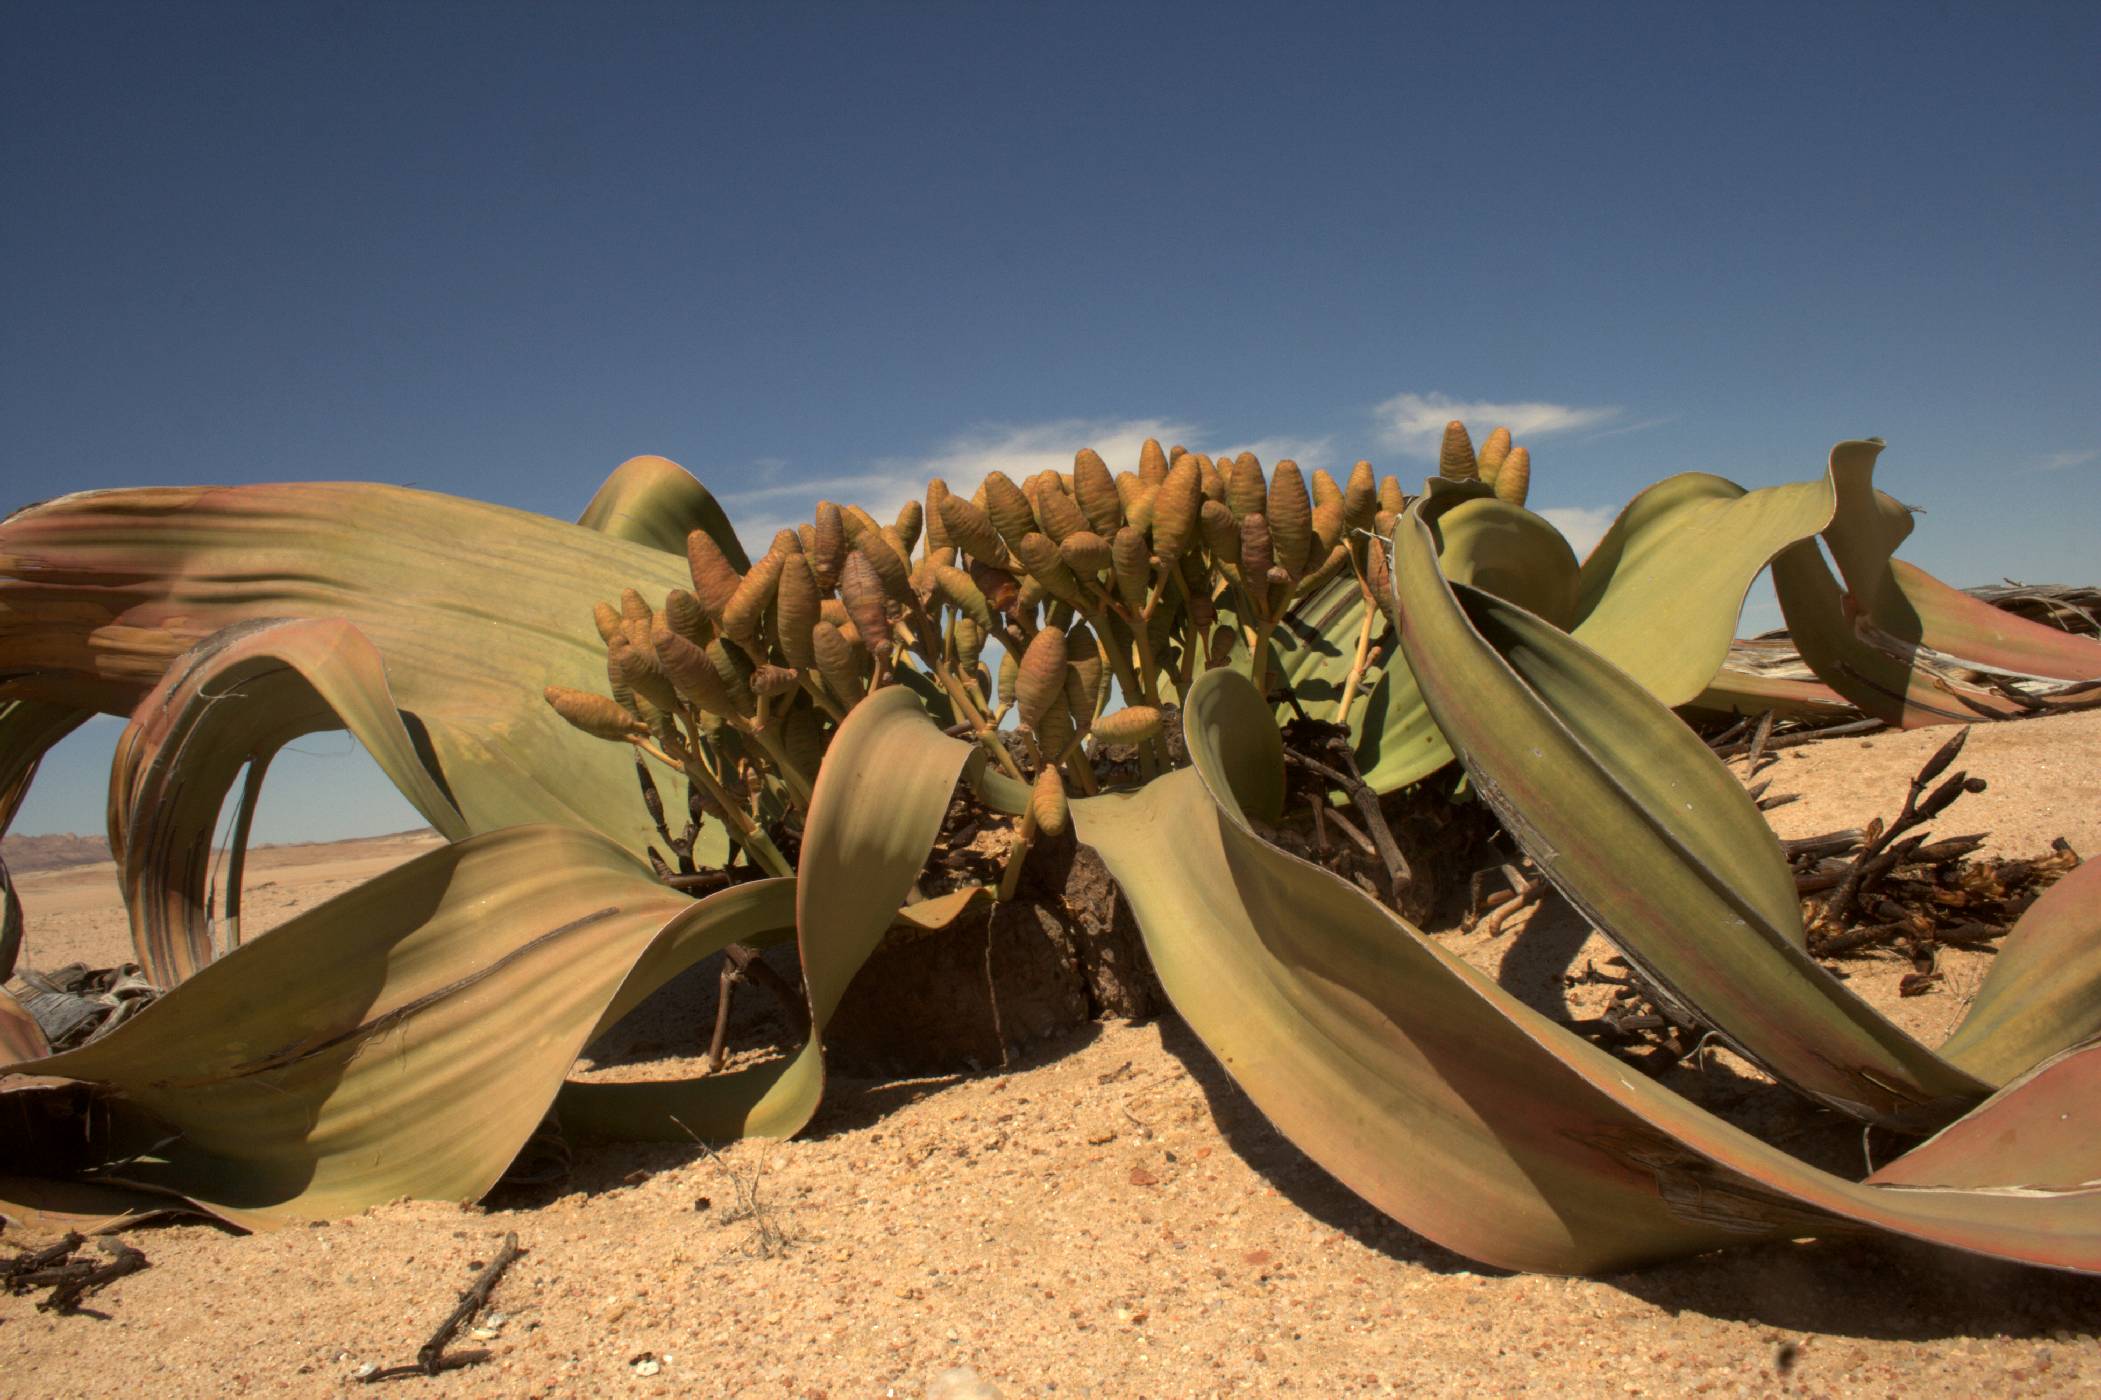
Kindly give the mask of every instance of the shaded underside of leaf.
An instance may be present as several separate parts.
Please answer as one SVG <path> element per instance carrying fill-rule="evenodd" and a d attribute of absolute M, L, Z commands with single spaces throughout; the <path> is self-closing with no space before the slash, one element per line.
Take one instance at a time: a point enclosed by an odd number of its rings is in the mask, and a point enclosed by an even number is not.
<path fill-rule="evenodd" d="M 2101 1191 L 2034 1197 L 1987 1189 L 1918 1193 L 1854 1185 L 1816 1171 L 1728 1126 L 1542 1018 L 1340 879 L 1266 844 L 1247 827 L 1244 812 L 1273 815 L 1282 783 L 1274 724 L 1263 701 L 1238 674 L 1218 670 L 1194 686 L 1184 718 L 1195 768 L 1176 773 L 1136 794 L 1075 801 L 1080 836 L 1100 851 L 1132 902 L 1154 962 L 1176 1007 L 1263 1111 L 1328 1170 L 1403 1223 L 1466 1254 L 1508 1267 L 1578 1272 L 1607 1270 L 1737 1242 L 1875 1226 L 1983 1252 L 2068 1268 L 2101 1268 Z"/>
<path fill-rule="evenodd" d="M 246 764 L 265 764 L 285 743 L 321 729 L 349 731 L 423 818 L 450 841 L 467 836 L 466 822 L 429 769 L 395 708 L 380 655 L 357 629 L 337 619 L 238 624 L 198 644 L 141 703 L 119 743 L 112 776 L 110 835 L 139 961 L 151 979 L 164 988 L 182 980 L 239 938 L 237 927 L 214 927 L 208 896 L 216 829 L 223 799 Z M 238 848 L 228 888 L 219 893 L 221 911 L 238 907 Z"/>
<path fill-rule="evenodd" d="M 90 711 L 69 706 L 26 700 L 0 700 L 0 837 L 9 830 L 45 753 L 88 718 Z M 20 904 L 4 862 L 0 860 L 0 982 L 11 976 L 23 942 L 23 920 Z"/>

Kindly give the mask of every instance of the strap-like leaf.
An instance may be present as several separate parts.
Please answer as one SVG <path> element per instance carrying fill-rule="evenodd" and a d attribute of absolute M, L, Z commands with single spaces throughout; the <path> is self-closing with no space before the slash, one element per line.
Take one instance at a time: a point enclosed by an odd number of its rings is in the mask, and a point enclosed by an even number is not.
<path fill-rule="evenodd" d="M 2048 1057 L 2101 1033 L 2101 861 L 2089 859 L 2038 898 L 2005 937 L 1960 1026 L 1941 1048 L 1941 1055 L 1991 1083 L 2004 1083 Z"/>
<path fill-rule="evenodd" d="M 1815 1170 L 1743 1134 L 1549 1022 L 1333 874 L 1275 849 L 1250 830 L 1247 816 L 1273 814 L 1283 789 L 1277 737 L 1267 706 L 1242 676 L 1218 670 L 1197 681 L 1184 716 L 1194 766 L 1133 794 L 1075 801 L 1080 836 L 1099 850 L 1129 897 L 1170 998 L 1209 1048 L 1279 1127 L 1333 1174 L 1405 1224 L 1468 1255 L 1511 1268 L 1598 1272 L 1739 1242 L 1872 1227 L 2057 1268 L 2101 1269 L 2101 1189 L 2037 1195 L 2006 1191 L 2001 1181 L 1965 1190 L 1920 1192 L 1855 1185 Z M 2088 1178 L 2101 1169 L 2101 1141 L 2087 1109 Z"/>
<path fill-rule="evenodd" d="M 73 1051 L 6 1069 L 93 1081 L 117 1092 L 113 1107 L 139 1157 L 110 1172 L 114 1179 L 183 1196 L 238 1224 L 261 1225 L 339 1215 L 399 1196 L 468 1201 L 488 1191 L 534 1129 L 576 1055 L 610 1014 L 640 998 L 630 968 L 660 979 L 729 942 L 767 931 L 785 912 L 778 881 L 736 887 L 696 903 L 664 888 L 619 848 L 590 832 L 536 825 L 479 836 L 416 858 L 210 963 L 108 1036 Z"/>
<path fill-rule="evenodd" d="M 1480 791 L 1550 880 L 1640 967 L 1674 1004 L 1783 1081 L 1854 1117 L 1916 1132 L 1937 1127 L 1984 1096 L 1991 1087 L 1944 1062 L 1888 1022 L 1808 956 L 1791 875 L 1772 832 L 1743 788 L 1698 737 L 1634 680 L 1564 633 L 1507 602 L 1444 580 L 1437 569 L 1429 523 L 1413 515 L 1396 531 L 1394 581 L 1403 620 L 1403 646 L 1432 711 Z"/>

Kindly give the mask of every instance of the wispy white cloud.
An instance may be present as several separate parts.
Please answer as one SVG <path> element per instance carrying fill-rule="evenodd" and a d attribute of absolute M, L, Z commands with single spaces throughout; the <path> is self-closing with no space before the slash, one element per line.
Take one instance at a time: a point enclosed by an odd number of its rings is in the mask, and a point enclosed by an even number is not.
<path fill-rule="evenodd" d="M 1541 402 L 1463 401 L 1438 391 L 1425 394 L 1408 392 L 1384 401 L 1374 411 L 1382 441 L 1389 447 L 1411 456 L 1435 458 L 1448 420 L 1464 420 L 1478 440 L 1497 425 L 1507 427 L 1519 442 L 1598 427 L 1611 421 L 1622 411 L 1616 406 L 1581 406 Z"/>
<path fill-rule="evenodd" d="M 1568 541 L 1578 560 L 1584 559 L 1602 538 L 1619 514 L 1617 507 L 1555 507 L 1536 511 L 1539 515 L 1555 526 Z"/>
<path fill-rule="evenodd" d="M 2087 464 L 2101 459 L 2101 449 L 2079 450 L 2058 452 L 2045 455 L 2039 463 L 2040 469 L 2044 471 L 2059 471 Z"/>
<path fill-rule="evenodd" d="M 776 530 L 807 520 L 820 498 L 859 503 L 879 520 L 890 520 L 906 501 L 920 499 L 929 478 L 938 476 L 967 491 L 995 468 L 1018 480 L 1046 469 L 1070 471 L 1076 449 L 1092 446 L 1114 470 L 1135 469 L 1143 442 L 1150 436 L 1165 446 L 1193 440 L 1194 425 L 1170 419 L 1097 419 L 1075 418 L 1029 424 L 988 426 L 957 434 L 926 457 L 882 459 L 861 473 L 794 482 L 776 482 L 719 496 L 749 551 L 763 550 Z"/>
<path fill-rule="evenodd" d="M 1677 421 L 1673 415 L 1646 419 L 1584 435 L 1582 441 L 1593 441 L 1618 437 L 1643 431 Z"/>

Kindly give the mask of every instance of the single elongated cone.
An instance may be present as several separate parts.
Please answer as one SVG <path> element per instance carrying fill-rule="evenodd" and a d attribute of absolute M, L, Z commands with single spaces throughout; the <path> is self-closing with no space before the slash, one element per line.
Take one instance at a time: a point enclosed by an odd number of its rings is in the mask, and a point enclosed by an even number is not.
<path fill-rule="evenodd" d="M 934 477 L 928 481 L 925 494 L 924 517 L 924 527 L 930 547 L 936 549 L 950 547 L 955 543 L 940 512 L 940 502 L 951 493 L 944 478 Z"/>
<path fill-rule="evenodd" d="M 1226 469 L 1227 487 L 1227 502 L 1237 519 L 1267 511 L 1267 486 L 1259 461 L 1252 453 L 1244 452 L 1236 457 Z"/>
<path fill-rule="evenodd" d="M 654 635 L 660 665 L 679 696 L 699 710 L 727 717 L 737 714 L 736 706 L 721 675 L 705 650 L 661 624 Z"/>
<path fill-rule="evenodd" d="M 1128 526 L 1150 536 L 1160 484 L 1141 481 L 1126 502 L 1126 519 Z"/>
<path fill-rule="evenodd" d="M 1017 552 L 1030 576 L 1037 581 L 1050 596 L 1060 601 L 1077 606 L 1082 598 L 1076 577 L 1063 561 L 1057 546 L 1042 534 L 1031 531 L 1017 542 Z"/>
<path fill-rule="evenodd" d="M 1227 485 L 1223 470 L 1207 455 L 1197 453 L 1196 460 L 1198 464 L 1203 498 L 1208 501 L 1226 502 L 1227 497 Z"/>
<path fill-rule="evenodd" d="M 1315 469 L 1310 478 L 1311 496 L 1313 505 L 1316 510 L 1322 505 L 1332 503 L 1339 507 L 1342 503 L 1342 490 L 1332 475 L 1324 469 Z"/>
<path fill-rule="evenodd" d="M 784 560 L 777 588 L 777 637 L 783 653 L 791 665 L 806 672 L 815 669 L 815 658 L 811 646 L 812 630 L 821 618 L 821 596 L 807 557 L 797 554 Z"/>
<path fill-rule="evenodd" d="M 1091 530 L 1080 530 L 1068 535 L 1060 545 L 1060 554 L 1067 566 L 1083 578 L 1093 579 L 1112 566 L 1112 549 L 1108 542 Z"/>
<path fill-rule="evenodd" d="M 1315 506 L 1312 523 L 1315 543 L 1312 553 L 1313 557 L 1324 560 L 1342 538 L 1344 527 L 1344 513 L 1340 500 L 1332 500 Z"/>
<path fill-rule="evenodd" d="M 610 643 L 615 636 L 622 635 L 622 613 L 609 604 L 602 601 L 593 604 L 594 623 L 602 640 Z"/>
<path fill-rule="evenodd" d="M 1319 564 L 1296 582 L 1296 594 L 1307 597 L 1316 592 L 1339 574 L 1349 564 L 1350 554 L 1346 545 L 1339 543 L 1332 547 Z"/>
<path fill-rule="evenodd" d="M 803 773 L 813 778 L 819 773 L 825 747 L 825 738 L 822 726 L 814 709 L 805 704 L 793 710 L 783 722 L 782 744 L 790 759 Z"/>
<path fill-rule="evenodd" d="M 1116 474 L 1114 484 L 1126 523 L 1129 523 L 1129 514 L 1133 507 L 1146 493 L 1146 483 L 1133 472 L 1126 471 Z"/>
<path fill-rule="evenodd" d="M 1169 461 L 1156 438 L 1147 438 L 1141 446 L 1138 473 L 1141 480 L 1156 485 L 1164 481 L 1170 469 Z"/>
<path fill-rule="evenodd" d="M 850 549 L 865 535 L 876 531 L 881 527 L 866 510 L 856 504 L 842 503 L 840 509 L 847 544 Z"/>
<path fill-rule="evenodd" d="M 1055 765 L 1046 762 L 1035 780 L 1031 800 L 1031 809 L 1038 831 L 1047 836 L 1060 837 L 1068 827 L 1069 815 L 1068 801 L 1060 771 Z"/>
<path fill-rule="evenodd" d="M 1217 669 L 1231 664 L 1233 652 L 1240 639 L 1237 629 L 1227 625 L 1221 625 L 1214 629 L 1210 637 L 1206 669 Z"/>
<path fill-rule="evenodd" d="M 822 620 L 836 627 L 850 631 L 852 626 L 850 617 L 843 602 L 834 596 L 826 596 L 820 600 L 820 616 Z"/>
<path fill-rule="evenodd" d="M 1381 478 L 1378 490 L 1378 505 L 1380 510 L 1392 513 L 1397 516 L 1405 512 L 1407 504 L 1406 495 L 1397 476 L 1388 474 Z"/>
<path fill-rule="evenodd" d="M 1296 463 L 1287 459 L 1278 462 L 1273 470 L 1268 491 L 1266 516 L 1270 532 L 1273 563 L 1295 577 L 1306 569 L 1313 541 L 1310 498 Z"/>
<path fill-rule="evenodd" d="M 1162 715 L 1158 708 L 1140 705 L 1127 707 L 1102 716 L 1094 722 L 1093 733 L 1098 743 L 1121 744 L 1136 744 L 1161 733 Z"/>
<path fill-rule="evenodd" d="M 639 707 L 631 689 L 623 678 L 625 674 L 620 655 L 631 647 L 623 634 L 618 636 L 608 645 L 605 666 L 610 696 L 615 702 L 631 712 L 639 715 Z"/>
<path fill-rule="evenodd" d="M 696 596 L 710 617 L 719 622 L 742 580 L 742 576 L 732 565 L 711 536 L 704 530 L 696 529 L 688 535 L 687 554 Z"/>
<path fill-rule="evenodd" d="M 799 686 L 800 674 L 796 669 L 768 663 L 757 666 L 749 682 L 755 694 L 766 697 L 774 697 L 796 690 Z"/>
<path fill-rule="evenodd" d="M 800 553 L 802 548 L 800 536 L 794 529 L 783 528 L 776 531 L 768 551 L 784 556 L 789 554 Z"/>
<path fill-rule="evenodd" d="M 1229 571 L 1237 571 L 1240 563 L 1240 530 L 1229 506 L 1221 501 L 1207 499 L 1200 508 L 1199 525 L 1206 546 L 1217 565 Z"/>
<path fill-rule="evenodd" d="M 672 631 L 697 646 L 704 646 L 712 638 L 713 630 L 699 601 L 691 592 L 683 589 L 672 589 L 667 594 L 662 618 Z"/>
<path fill-rule="evenodd" d="M 1497 498 L 1513 505 L 1524 506 L 1529 492 L 1530 462 L 1529 450 L 1522 446 L 1513 446 L 1498 473 L 1494 485 Z"/>
<path fill-rule="evenodd" d="M 813 529 L 815 547 L 809 551 L 811 568 L 821 593 L 829 593 L 836 588 L 847 545 L 847 537 L 843 514 L 836 504 L 823 500 L 816 508 Z"/>
<path fill-rule="evenodd" d="M 1153 551 L 1164 561 L 1173 562 L 1180 559 L 1197 537 L 1198 512 L 1202 503 L 1201 472 L 1193 458 L 1184 456 L 1171 470 L 1154 496 L 1152 534 Z"/>
<path fill-rule="evenodd" d="M 1477 466 L 1479 480 L 1493 486 L 1512 446 L 1511 433 L 1507 427 L 1497 426 L 1480 447 Z"/>
<path fill-rule="evenodd" d="M 727 645 L 719 639 L 705 649 L 739 715 L 749 716 L 755 713 L 757 703 L 749 682 L 756 664 L 742 648 Z"/>
<path fill-rule="evenodd" d="M 1246 583 L 1255 596 L 1255 601 L 1259 607 L 1267 597 L 1263 582 L 1274 564 L 1272 537 L 1266 515 L 1256 512 L 1243 517 L 1239 523 L 1241 570 Z"/>
<path fill-rule="evenodd" d="M 1106 674 L 1105 657 L 1091 628 L 1083 621 L 1069 631 L 1067 637 L 1068 665 L 1068 700 L 1079 728 L 1084 732 L 1091 723 L 1102 696 Z"/>
<path fill-rule="evenodd" d="M 866 551 L 856 549 L 848 553 L 842 569 L 840 593 L 859 638 L 872 657 L 886 657 L 891 649 L 890 626 L 886 603 L 886 589 L 883 579 Z"/>
<path fill-rule="evenodd" d="M 966 612 L 959 615 L 954 621 L 952 633 L 956 655 L 966 672 L 977 670 L 989 633 L 989 628 Z"/>
<path fill-rule="evenodd" d="M 1382 508 L 1374 517 L 1374 532 L 1380 539 L 1390 539 L 1402 515 Z"/>
<path fill-rule="evenodd" d="M 1391 571 L 1388 554 L 1391 532 L 1390 528 L 1371 543 L 1366 559 L 1366 580 L 1373 601 L 1389 620 L 1396 620 Z"/>
<path fill-rule="evenodd" d="M 802 552 L 807 555 L 814 555 L 817 547 L 816 527 L 810 522 L 801 522 L 796 528 Z"/>
<path fill-rule="evenodd" d="M 909 567 L 890 542 L 879 533 L 865 533 L 856 542 L 850 554 L 861 556 L 872 569 L 884 595 L 902 605 L 911 603 L 912 595 Z M 847 580 L 853 576 L 851 555 L 842 574 L 841 593 L 852 613 L 854 600 L 847 593 Z"/>
<path fill-rule="evenodd" d="M 1047 708 L 1038 725 L 1031 731 L 1046 762 L 1054 765 L 1062 759 L 1075 734 L 1075 726 L 1061 686 L 1056 702 Z"/>
<path fill-rule="evenodd" d="M 923 508 L 918 501 L 908 500 L 900 509 L 894 523 L 894 527 L 908 559 L 916 545 L 922 532 L 924 520 Z"/>
<path fill-rule="evenodd" d="M 998 531 L 987 514 L 969 501 L 951 494 L 942 497 L 939 506 L 949 539 L 969 557 L 995 567 L 1004 564 L 1007 554 Z"/>
<path fill-rule="evenodd" d="M 1014 614 L 1020 605 L 1020 586 L 1013 573 L 1006 569 L 972 560 L 967 571 L 971 580 L 980 590 L 995 613 Z"/>
<path fill-rule="evenodd" d="M 980 638 L 995 627 L 989 600 L 968 574 L 952 566 L 938 566 L 934 571 L 934 585 L 939 596 L 979 630 Z"/>
<path fill-rule="evenodd" d="M 986 505 L 985 512 L 1008 548 L 1018 553 L 1018 543 L 1024 535 L 1035 532 L 1036 526 L 1033 509 L 1021 489 L 1003 472 L 995 470 L 985 477 Z"/>
<path fill-rule="evenodd" d="M 632 645 L 646 648 L 653 621 L 652 610 L 636 589 L 630 587 L 622 590 L 620 613 L 622 630 Z"/>
<path fill-rule="evenodd" d="M 1347 529 L 1354 530 L 1368 528 L 1379 506 L 1373 469 L 1369 461 L 1360 460 L 1353 467 L 1343 493 L 1344 520 Z"/>
<path fill-rule="evenodd" d="M 721 619 L 723 631 L 757 658 L 762 646 L 759 639 L 760 624 L 772 603 L 783 566 L 783 556 L 770 552 L 756 561 L 725 607 Z"/>
<path fill-rule="evenodd" d="M 1076 454 L 1073 472 L 1073 494 L 1095 532 L 1104 538 L 1111 538 L 1123 522 L 1122 498 L 1117 491 L 1115 481 L 1101 457 L 1092 449 L 1082 449 Z"/>
<path fill-rule="evenodd" d="M 1036 500 L 1036 514 L 1044 533 L 1055 543 L 1062 544 L 1070 535 L 1091 529 L 1091 522 L 1078 504 L 1059 487 L 1046 485 L 1045 489 L 1039 490 Z"/>
<path fill-rule="evenodd" d="M 1003 651 L 998 671 L 998 699 L 1002 708 L 1011 708 L 1017 701 L 1017 690 L 1019 678 L 1019 663 L 1010 643 Z"/>
<path fill-rule="evenodd" d="M 821 621 L 812 631 L 811 641 L 819 672 L 827 686 L 843 706 L 849 708 L 866 694 L 866 685 L 855 659 L 854 650 L 836 625 Z"/>
<path fill-rule="evenodd" d="M 544 692 L 547 702 L 571 725 L 597 738 L 622 741 L 647 734 L 647 726 L 628 709 L 608 697 L 560 686 L 547 686 Z"/>
<path fill-rule="evenodd" d="M 1457 419 L 1449 421 L 1445 428 L 1439 456 L 1439 475 L 1445 479 L 1456 481 L 1472 481 L 1478 479 L 1478 463 L 1472 442 L 1463 423 Z"/>
<path fill-rule="evenodd" d="M 1144 535 L 1134 526 L 1128 525 L 1119 530 L 1112 544 L 1112 565 L 1115 573 L 1118 592 L 1127 608 L 1135 612 L 1144 607 L 1149 593 L 1151 578 L 1150 548 Z"/>
<path fill-rule="evenodd" d="M 1208 628 L 1216 618 L 1213 590 L 1215 582 L 1208 567 L 1197 553 L 1191 552 L 1184 555 L 1178 563 L 1183 582 L 1190 618 L 1201 628 Z"/>
<path fill-rule="evenodd" d="M 1016 691 L 1020 722 L 1033 731 L 1042 724 L 1045 715 L 1054 705 L 1063 707 L 1064 677 L 1068 661 L 1066 635 L 1056 628 L 1046 627 L 1039 630 L 1026 649 L 1019 670 Z"/>
<path fill-rule="evenodd" d="M 618 651 L 617 660 L 622 679 L 635 697 L 647 701 L 660 712 L 676 712 L 678 700 L 670 681 L 652 652 L 631 645 Z"/>

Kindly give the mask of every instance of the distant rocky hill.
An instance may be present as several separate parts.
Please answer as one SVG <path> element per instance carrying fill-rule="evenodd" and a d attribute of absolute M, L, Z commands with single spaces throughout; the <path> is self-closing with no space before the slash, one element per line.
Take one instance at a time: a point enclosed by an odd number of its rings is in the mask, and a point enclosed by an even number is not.
<path fill-rule="evenodd" d="M 17 875 L 46 870 L 105 861 L 112 858 L 104 837 L 64 833 L 32 836 L 10 835 L 0 839 L 0 855 L 10 872 Z"/>

